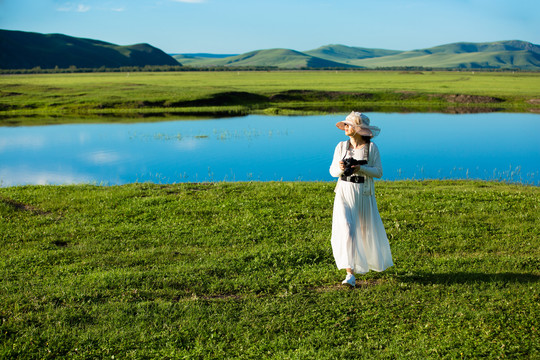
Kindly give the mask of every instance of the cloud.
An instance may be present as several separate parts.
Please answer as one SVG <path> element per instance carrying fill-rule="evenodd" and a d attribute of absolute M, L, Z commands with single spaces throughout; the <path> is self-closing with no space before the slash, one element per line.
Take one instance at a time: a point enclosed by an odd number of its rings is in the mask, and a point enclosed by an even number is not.
<path fill-rule="evenodd" d="M 79 12 L 86 12 L 90 10 L 90 7 L 82 4 L 79 4 L 76 11 Z"/>
<path fill-rule="evenodd" d="M 76 5 L 69 2 L 59 6 L 56 11 L 69 12 L 88 12 L 91 8 L 91 7 L 87 5 L 81 4 Z"/>
<path fill-rule="evenodd" d="M 191 3 L 202 3 L 206 1 L 204 0 L 170 0 L 174 2 Z"/>
<path fill-rule="evenodd" d="M 81 3 L 78 4 L 70 2 L 66 2 L 58 6 L 56 10 L 63 12 L 76 12 L 83 13 L 87 12 L 91 10 L 103 11 L 122 12 L 126 11 L 126 8 L 121 6 L 113 7 L 92 7 L 88 5 Z"/>

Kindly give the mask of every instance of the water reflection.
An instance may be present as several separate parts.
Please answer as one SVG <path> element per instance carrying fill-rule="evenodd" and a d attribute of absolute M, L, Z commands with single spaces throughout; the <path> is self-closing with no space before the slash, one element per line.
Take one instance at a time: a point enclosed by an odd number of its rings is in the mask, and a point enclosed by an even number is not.
<path fill-rule="evenodd" d="M 251 116 L 235 118 L 189 121 L 185 120 L 156 123 L 122 124 L 98 124 L 0 128 L 0 185 L 7 186 L 26 184 L 53 184 L 76 183 L 118 184 L 149 181 L 159 183 L 214 181 L 246 181 L 250 180 L 271 181 L 332 181 L 328 169 L 336 143 L 347 138 L 333 125 L 346 114 L 337 115 L 291 117 L 279 116 Z M 540 130 L 540 115 L 499 113 L 460 115 L 430 114 L 395 114 L 371 113 L 372 124 L 382 127 L 381 135 L 375 139 L 381 151 L 385 179 L 449 179 L 462 178 L 511 181 L 539 185 L 540 146 L 536 138 Z"/>
<path fill-rule="evenodd" d="M 91 174 L 77 174 L 74 169 L 69 169 L 65 168 L 48 170 L 42 169 L 36 169 L 29 166 L 21 165 L 23 166 L 3 167 L 0 168 L 0 184 L 3 186 L 8 186 L 26 184 L 46 185 L 49 184 L 67 184 L 88 183 L 95 182 L 94 176 Z"/>

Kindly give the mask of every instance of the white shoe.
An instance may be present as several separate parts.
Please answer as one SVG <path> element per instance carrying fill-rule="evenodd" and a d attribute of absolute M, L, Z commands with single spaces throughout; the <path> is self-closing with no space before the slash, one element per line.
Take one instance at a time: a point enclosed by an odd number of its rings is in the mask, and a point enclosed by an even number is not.
<path fill-rule="evenodd" d="M 353 274 L 347 274 L 346 278 L 345 279 L 342 283 L 342 284 L 352 286 L 350 287 L 355 287 L 356 280 Z"/>

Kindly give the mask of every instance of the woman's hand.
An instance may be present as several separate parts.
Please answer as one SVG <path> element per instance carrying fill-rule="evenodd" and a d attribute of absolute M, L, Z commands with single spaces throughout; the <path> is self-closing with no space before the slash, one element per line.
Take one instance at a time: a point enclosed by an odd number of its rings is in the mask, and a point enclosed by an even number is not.
<path fill-rule="evenodd" d="M 352 165 L 351 168 L 353 169 L 353 173 L 359 173 L 360 167 L 362 166 L 358 165 Z M 341 171 L 345 171 L 345 166 L 343 161 L 340 161 L 339 163 L 340 169 Z"/>

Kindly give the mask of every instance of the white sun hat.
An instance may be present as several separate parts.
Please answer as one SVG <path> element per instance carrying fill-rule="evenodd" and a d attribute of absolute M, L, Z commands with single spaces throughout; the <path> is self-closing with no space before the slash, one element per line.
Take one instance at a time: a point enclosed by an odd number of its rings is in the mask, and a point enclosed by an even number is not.
<path fill-rule="evenodd" d="M 352 111 L 346 118 L 346 119 L 335 124 L 339 129 L 344 130 L 345 124 L 352 126 L 356 133 L 363 136 L 368 136 L 372 138 L 377 136 L 380 132 L 380 128 L 374 126 L 370 126 L 370 119 L 365 115 L 359 112 Z"/>

